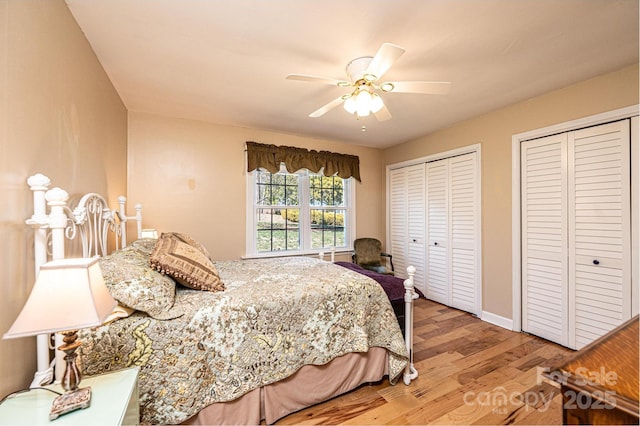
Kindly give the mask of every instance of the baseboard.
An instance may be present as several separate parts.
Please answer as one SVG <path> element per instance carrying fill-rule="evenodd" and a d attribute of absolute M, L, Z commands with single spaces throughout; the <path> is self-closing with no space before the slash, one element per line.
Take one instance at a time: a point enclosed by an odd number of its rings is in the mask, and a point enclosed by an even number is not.
<path fill-rule="evenodd" d="M 483 310 L 481 319 L 487 322 L 504 328 L 509 330 L 513 330 L 513 320 L 509 318 L 506 318 L 490 312 L 484 311 Z"/>

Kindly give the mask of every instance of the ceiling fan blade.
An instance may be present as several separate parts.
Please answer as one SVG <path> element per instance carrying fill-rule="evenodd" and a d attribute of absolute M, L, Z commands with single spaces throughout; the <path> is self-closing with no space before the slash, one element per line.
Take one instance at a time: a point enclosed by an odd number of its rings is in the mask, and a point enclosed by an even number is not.
<path fill-rule="evenodd" d="M 342 87 L 351 86 L 350 82 L 329 78 L 316 76 L 306 75 L 292 74 L 286 75 L 286 79 L 300 81 L 315 82 L 329 85 L 338 86 Z"/>
<path fill-rule="evenodd" d="M 375 116 L 378 121 L 384 121 L 388 120 L 392 118 L 391 114 L 386 106 L 387 105 L 383 105 L 381 109 L 378 112 L 374 113 Z"/>
<path fill-rule="evenodd" d="M 326 104 L 310 114 L 309 113 L 309 117 L 313 118 L 317 118 L 323 115 L 332 109 L 344 102 L 343 96 L 341 96 L 337 98 Z"/>
<path fill-rule="evenodd" d="M 371 61 L 364 74 L 369 74 L 375 76 L 378 80 L 382 76 L 405 51 L 405 49 L 390 43 L 383 43 L 376 54 Z"/>
<path fill-rule="evenodd" d="M 400 81 L 398 82 L 389 82 L 395 87 L 388 92 L 395 93 L 409 93 L 432 94 L 445 94 L 449 93 L 451 82 L 422 81 Z"/>

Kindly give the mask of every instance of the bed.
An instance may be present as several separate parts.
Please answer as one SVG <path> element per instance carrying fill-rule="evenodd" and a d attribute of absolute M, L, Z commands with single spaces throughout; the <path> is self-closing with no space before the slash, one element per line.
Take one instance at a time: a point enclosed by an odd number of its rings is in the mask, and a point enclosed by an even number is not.
<path fill-rule="evenodd" d="M 140 367 L 139 384 L 141 422 L 155 424 L 256 424 L 263 421 L 269 424 L 288 414 L 351 390 L 364 383 L 379 381 L 386 376 L 393 385 L 400 379 L 408 384 L 418 375 L 411 361 L 412 301 L 416 296 L 411 278 L 405 281 L 406 329 L 404 339 L 389 299 L 381 285 L 365 275 L 321 259 L 302 257 L 225 261 L 209 260 L 218 277 L 209 273 L 195 278 L 158 267 L 159 249 L 167 238 L 163 233 L 159 239 L 135 238 L 127 245 L 127 221 L 135 218 L 137 233 L 141 236 L 141 206 L 136 206 L 136 216 L 126 217 L 125 199 L 120 197 L 118 209 L 110 210 L 103 197 L 93 193 L 83 196 L 74 208 L 66 207 L 67 193 L 57 188 L 48 191 L 49 179 L 37 174 L 28 180 L 34 195 L 34 215 L 26 222 L 35 228 L 36 269 L 47 260 L 46 247 L 50 239 L 54 259 L 64 257 L 65 241 L 80 236 L 83 256 L 101 256 L 100 262 L 107 284 L 120 306 L 109 322 L 97 328 L 79 331 L 82 342 L 80 361 L 84 375 L 92 375 L 134 366 Z M 191 236 L 167 232 L 182 249 L 207 258 L 208 252 Z M 107 253 L 107 233 L 111 233 L 113 252 Z M 58 375 L 62 361 L 52 363 Z"/>
<path fill-rule="evenodd" d="M 392 275 L 379 273 L 372 270 L 366 269 L 355 263 L 351 262 L 337 261 L 335 264 L 356 272 L 367 276 L 373 279 L 381 285 L 387 296 L 392 306 L 402 332 L 405 335 L 406 318 L 405 313 L 405 299 L 406 289 L 402 278 Z M 425 298 L 424 294 L 417 288 L 414 288 L 415 296 Z"/>

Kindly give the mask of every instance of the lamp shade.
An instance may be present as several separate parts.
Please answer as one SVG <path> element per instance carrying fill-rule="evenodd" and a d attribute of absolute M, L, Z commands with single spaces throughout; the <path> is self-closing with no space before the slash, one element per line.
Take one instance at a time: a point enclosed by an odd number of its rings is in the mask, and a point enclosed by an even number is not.
<path fill-rule="evenodd" d="M 354 96 L 352 95 L 346 99 L 343 106 L 345 110 L 351 114 L 355 113 L 357 109 L 357 104 Z"/>
<path fill-rule="evenodd" d="M 36 282 L 25 305 L 8 332 L 4 334 L 3 339 L 13 338 L 71 330 L 75 330 L 100 325 L 106 319 L 116 306 L 116 302 L 111 296 L 104 282 L 98 261 L 98 256 L 93 258 L 77 258 L 63 259 L 49 262 L 41 266 Z"/>
<path fill-rule="evenodd" d="M 371 110 L 370 106 L 371 100 L 371 93 L 367 90 L 361 90 L 356 97 L 357 113 L 359 117 L 365 117 L 369 115 Z"/>
<path fill-rule="evenodd" d="M 382 98 L 381 98 L 377 93 L 372 95 L 371 106 L 371 110 L 374 114 L 381 110 L 384 105 Z"/>

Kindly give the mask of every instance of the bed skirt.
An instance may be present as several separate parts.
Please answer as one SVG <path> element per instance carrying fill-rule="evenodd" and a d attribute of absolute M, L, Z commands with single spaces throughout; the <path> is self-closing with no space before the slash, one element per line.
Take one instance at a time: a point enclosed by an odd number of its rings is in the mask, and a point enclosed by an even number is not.
<path fill-rule="evenodd" d="M 342 394 L 354 389 L 362 384 L 380 381 L 388 372 L 387 352 L 385 348 L 371 347 L 367 353 L 352 353 L 341 356 L 324 365 L 319 366 L 311 365 L 304 366 L 293 375 L 283 380 L 252 391 L 235 400 L 224 403 L 215 403 L 204 408 L 200 412 L 183 423 L 189 425 L 210 425 L 214 424 L 235 425 L 257 425 L 263 420 L 268 424 L 272 424 L 277 420 L 287 415 Z"/>

